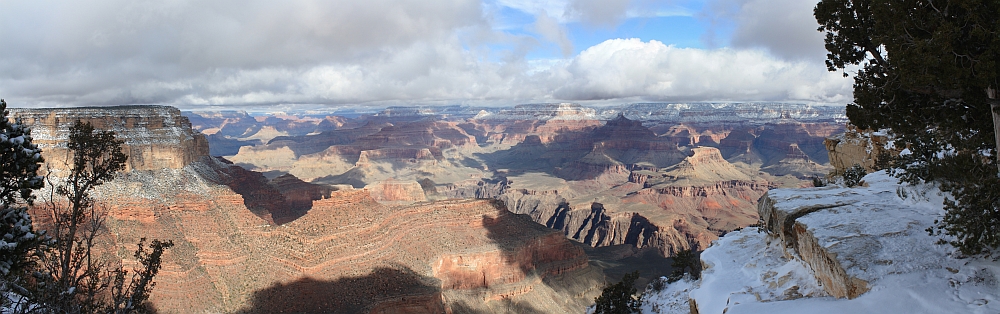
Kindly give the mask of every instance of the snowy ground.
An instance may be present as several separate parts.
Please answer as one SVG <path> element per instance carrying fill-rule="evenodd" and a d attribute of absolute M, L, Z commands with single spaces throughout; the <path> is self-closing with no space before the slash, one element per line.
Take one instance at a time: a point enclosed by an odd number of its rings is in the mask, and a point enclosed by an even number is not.
<path fill-rule="evenodd" d="M 961 258 L 949 244 L 936 244 L 939 238 L 928 235 L 924 230 L 943 214 L 942 197 L 936 188 L 928 186 L 902 186 L 883 172 L 868 175 L 865 180 L 870 186 L 853 188 L 834 187 L 793 190 L 774 190 L 770 193 L 780 206 L 797 206 L 807 203 L 825 204 L 848 203 L 852 205 L 809 214 L 796 220 L 806 224 L 825 248 L 838 254 L 837 258 L 850 275 L 868 281 L 871 290 L 854 299 L 837 299 L 827 296 L 807 265 L 800 260 L 791 249 L 786 250 L 778 240 L 753 228 L 731 233 L 720 239 L 700 256 L 708 266 L 701 281 L 679 281 L 660 291 L 648 291 L 644 298 L 643 313 L 688 313 L 690 309 L 689 299 L 695 299 L 701 314 L 732 313 L 1000 313 L 1000 263 L 990 258 Z"/>

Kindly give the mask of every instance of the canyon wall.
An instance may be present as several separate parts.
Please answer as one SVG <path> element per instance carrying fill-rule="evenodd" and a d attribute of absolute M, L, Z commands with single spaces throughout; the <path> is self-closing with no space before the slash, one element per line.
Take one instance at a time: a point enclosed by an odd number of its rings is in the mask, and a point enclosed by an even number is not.
<path fill-rule="evenodd" d="M 29 109 L 10 109 L 12 117 L 19 118 L 32 127 L 32 135 L 35 141 L 43 151 L 43 156 L 48 164 L 55 169 L 66 168 L 69 128 L 78 120 L 91 123 L 96 129 L 114 131 L 118 139 L 124 140 L 123 151 L 128 157 L 125 170 L 153 170 L 165 168 L 179 169 L 210 153 L 205 136 L 192 130 L 190 121 L 182 115 L 178 109 L 164 106 L 120 106 L 115 107 L 61 108 Z"/>
<path fill-rule="evenodd" d="M 113 205 L 108 229 L 119 247 L 130 247 L 141 237 L 173 240 L 176 245 L 164 255 L 164 264 L 151 299 L 161 313 L 226 312 L 267 313 L 277 311 L 351 313 L 392 313 L 396 312 L 431 313 L 461 309 L 500 313 L 510 302 L 547 312 L 579 312 L 590 303 L 604 281 L 600 271 L 590 266 L 585 254 L 558 233 L 515 215 L 493 200 L 457 200 L 399 206 L 381 205 L 364 190 L 336 191 L 324 199 L 316 200 L 307 214 L 282 226 L 274 226 L 247 210 L 241 197 L 224 186 L 215 183 L 226 164 L 198 162 L 179 170 L 134 171 L 101 188 L 98 198 Z M 144 192 L 136 195 L 121 187 L 139 188 Z M 119 257 L 129 263 L 132 258 L 122 249 Z"/>
<path fill-rule="evenodd" d="M 767 189 L 779 186 L 800 186 L 810 183 L 805 179 L 830 172 L 823 139 L 842 129 L 843 108 L 772 104 L 640 104 L 590 109 L 576 104 L 530 104 L 504 108 L 433 107 L 391 108 L 372 114 L 359 114 L 345 120 L 338 130 L 309 135 L 277 137 L 267 144 L 244 148 L 232 159 L 240 165 L 260 171 L 292 174 L 312 183 L 365 188 L 380 202 L 396 205 L 421 201 L 473 197 L 500 199 L 515 213 L 529 215 L 535 222 L 558 230 L 570 238 L 593 247 L 627 244 L 642 248 L 650 247 L 668 256 L 682 249 L 705 247 L 719 235 L 757 222 L 756 201 Z"/>
<path fill-rule="evenodd" d="M 601 270 L 590 265 L 585 252 L 558 233 L 506 210 L 499 201 L 480 199 L 381 205 L 374 196 L 387 203 L 424 200 L 421 184 L 385 182 L 372 190 L 343 190 L 320 186 L 286 175 L 270 179 L 220 158 L 209 157 L 204 140 L 174 108 L 135 107 L 16 110 L 15 114 L 34 126 L 34 135 L 51 163 L 64 156 L 68 125 L 78 119 L 91 122 L 96 128 L 116 131 L 129 157 L 128 170 L 93 191 L 96 203 L 109 209 L 100 249 L 128 267 L 138 263 L 130 253 L 141 238 L 173 241 L 175 246 L 163 254 L 163 265 L 150 299 L 158 313 L 262 313 L 285 312 L 371 313 L 509 312 L 513 308 L 547 312 L 581 312 L 600 291 L 605 279 Z M 475 143 L 473 138 L 458 136 L 454 145 L 432 140 L 429 150 Z"/>

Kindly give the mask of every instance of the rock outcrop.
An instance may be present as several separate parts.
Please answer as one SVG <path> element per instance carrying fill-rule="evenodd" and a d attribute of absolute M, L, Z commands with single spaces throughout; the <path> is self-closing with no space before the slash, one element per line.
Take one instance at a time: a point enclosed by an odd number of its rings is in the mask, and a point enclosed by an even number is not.
<path fill-rule="evenodd" d="M 390 204 L 405 204 L 417 202 L 422 202 L 427 200 L 426 196 L 420 184 L 414 181 L 407 181 L 387 180 L 366 186 L 364 189 L 368 191 L 370 196 L 381 203 Z"/>
<path fill-rule="evenodd" d="M 901 149 L 888 147 L 891 139 L 888 135 L 882 132 L 862 131 L 853 126 L 849 126 L 848 130 L 844 133 L 827 138 L 824 143 L 829 153 L 830 164 L 834 167 L 834 174 L 843 174 L 845 170 L 857 164 L 862 166 L 869 172 L 876 170 L 878 161 L 883 155 L 893 155 L 898 154 Z"/>
<path fill-rule="evenodd" d="M 915 192 L 911 188 L 896 188 L 894 180 L 882 174 L 873 186 L 849 189 L 833 186 L 818 188 L 772 190 L 762 197 L 758 207 L 763 228 L 776 237 L 808 265 L 827 293 L 833 297 L 853 299 L 870 290 L 873 282 L 880 279 L 883 274 L 902 270 L 892 266 L 898 263 L 903 265 L 927 263 L 929 259 L 913 251 L 930 250 L 933 242 L 919 243 L 928 237 L 924 228 L 932 218 L 920 213 L 928 209 L 914 207 L 899 199 Z M 913 195 L 919 198 L 933 197 L 940 199 L 940 195 L 928 196 L 928 187 L 923 187 Z"/>
<path fill-rule="evenodd" d="M 66 146 L 70 127 L 78 120 L 91 123 L 96 129 L 114 131 L 118 139 L 124 140 L 123 151 L 128 157 L 125 170 L 138 170 L 179 169 L 209 154 L 208 143 L 204 135 L 192 130 L 190 122 L 178 109 L 164 106 L 120 106 L 114 107 L 59 108 L 33 109 L 10 109 L 12 116 L 21 119 L 32 127 L 32 136 L 41 149 L 48 164 L 55 170 L 66 168 L 68 153 Z"/>
<path fill-rule="evenodd" d="M 866 175 L 865 180 L 870 186 L 852 188 L 833 186 L 814 188 L 770 190 L 760 201 L 761 228 L 752 227 L 727 234 L 700 255 L 704 268 L 700 280 L 684 280 L 672 284 L 661 293 L 644 299 L 644 306 L 682 312 L 709 314 L 738 313 L 844 313 L 873 311 L 891 313 L 991 313 L 1000 310 L 997 300 L 997 276 L 1000 264 L 992 258 L 961 255 L 954 247 L 941 242 L 940 236 L 926 233 L 945 214 L 942 203 L 945 197 L 936 186 L 928 184 L 901 184 L 883 170 Z"/>
<path fill-rule="evenodd" d="M 834 209 L 849 205 L 844 203 L 824 204 L 817 204 L 791 208 L 776 206 L 776 200 L 772 198 L 772 194 L 781 194 L 777 190 L 772 193 L 765 195 L 759 203 L 759 210 L 761 217 L 762 227 L 778 237 L 787 247 L 792 250 L 806 262 L 814 272 L 815 276 L 829 295 L 840 298 L 855 298 L 869 290 L 868 282 L 848 274 L 838 255 L 844 254 L 820 245 L 820 240 L 809 230 L 809 226 L 797 221 L 797 219 L 817 211 Z"/>

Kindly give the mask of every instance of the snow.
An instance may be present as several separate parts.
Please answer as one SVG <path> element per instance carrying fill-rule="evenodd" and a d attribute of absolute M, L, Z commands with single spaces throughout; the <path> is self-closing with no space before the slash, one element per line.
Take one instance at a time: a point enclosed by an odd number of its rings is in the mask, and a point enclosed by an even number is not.
<path fill-rule="evenodd" d="M 703 277 L 697 288 L 692 290 L 690 297 L 696 300 L 701 313 L 722 313 L 728 306 L 751 302 L 767 302 L 785 300 L 805 296 L 827 296 L 802 260 L 786 258 L 781 242 L 776 239 L 770 239 L 756 228 L 747 228 L 724 236 L 700 256 L 707 267 L 703 272 Z"/>
<path fill-rule="evenodd" d="M 686 298 L 694 299 L 701 313 L 1000 313 L 1000 262 L 984 257 L 962 257 L 948 244 L 938 244 L 939 238 L 924 231 L 943 215 L 942 202 L 944 197 L 935 186 L 927 185 L 912 186 L 898 183 L 883 171 L 865 176 L 868 186 L 855 188 L 835 187 L 773 190 L 769 192 L 777 210 L 791 211 L 804 206 L 839 204 L 843 206 L 821 210 L 795 219 L 811 232 L 823 248 L 833 253 L 849 275 L 867 281 L 871 290 L 854 299 L 838 299 L 828 296 L 814 277 L 812 271 L 791 248 L 786 249 L 779 239 L 750 228 L 728 234 L 717 241 L 700 256 L 707 267 L 701 281 L 676 283 L 659 292 L 649 291 L 644 307 L 652 313 L 687 313 L 688 309 L 677 304 L 687 303 Z"/>
<path fill-rule="evenodd" d="M 643 296 L 642 300 L 641 313 L 648 313 L 663 314 L 672 313 L 688 313 L 690 308 L 688 296 L 695 282 L 687 278 L 670 284 L 659 291 L 648 290 Z M 659 280 L 664 280 L 667 278 L 663 277 Z"/>

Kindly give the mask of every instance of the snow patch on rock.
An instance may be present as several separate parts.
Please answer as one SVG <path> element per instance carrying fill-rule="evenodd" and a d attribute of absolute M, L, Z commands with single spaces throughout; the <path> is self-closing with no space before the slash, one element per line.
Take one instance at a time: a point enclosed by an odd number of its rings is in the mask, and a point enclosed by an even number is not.
<path fill-rule="evenodd" d="M 866 282 L 868 290 L 852 299 L 836 298 L 829 295 L 810 263 L 797 253 L 793 243 L 783 243 L 779 237 L 750 228 L 731 233 L 718 240 L 701 255 L 705 270 L 700 281 L 675 283 L 659 292 L 647 291 L 645 308 L 651 313 L 687 313 L 695 309 L 699 314 L 720 313 L 1000 313 L 1000 263 L 990 258 L 961 258 L 950 245 L 938 243 L 938 237 L 928 235 L 925 230 L 943 215 L 942 202 L 944 196 L 932 185 L 901 185 L 883 171 L 865 176 L 868 187 L 848 188 L 838 187 L 771 190 L 767 195 L 776 211 L 794 212 L 802 208 L 838 205 L 808 213 L 794 219 L 795 226 L 806 229 L 797 236 L 811 235 L 828 256 L 833 256 L 848 275 Z M 687 298 L 690 309 L 683 307 Z"/>

